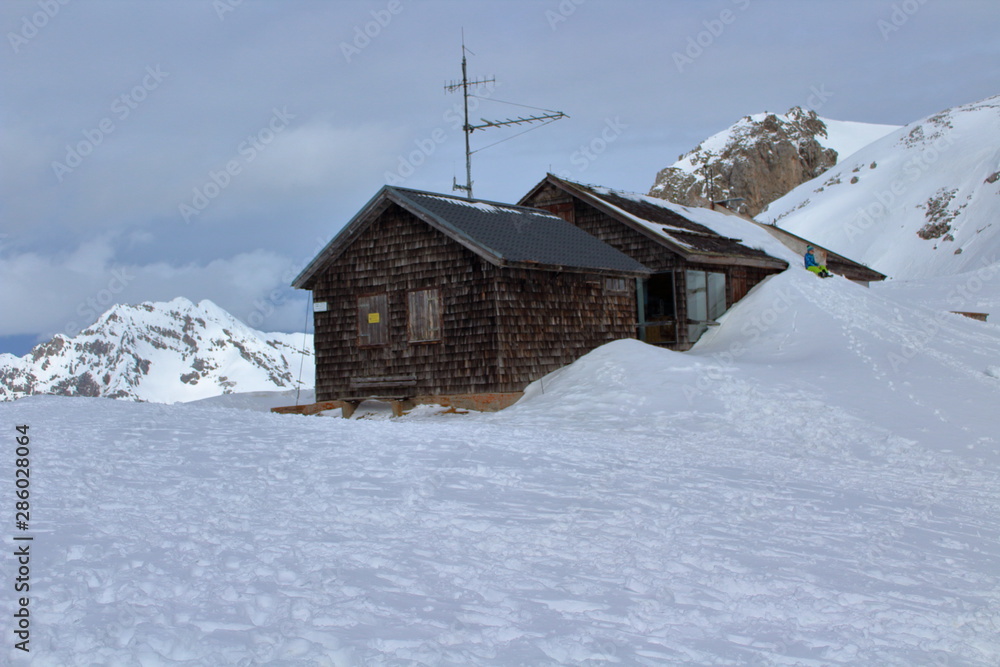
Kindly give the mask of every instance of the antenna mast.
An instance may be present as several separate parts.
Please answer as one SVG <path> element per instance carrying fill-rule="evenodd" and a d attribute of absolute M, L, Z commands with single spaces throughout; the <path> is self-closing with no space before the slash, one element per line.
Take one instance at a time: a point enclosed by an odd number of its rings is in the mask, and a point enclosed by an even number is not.
<path fill-rule="evenodd" d="M 465 192 L 468 199 L 473 199 L 473 184 L 471 172 L 471 156 L 473 152 L 470 147 L 470 136 L 474 130 L 544 121 L 552 122 L 561 118 L 568 117 L 563 113 L 554 111 L 541 115 L 496 121 L 481 119 L 482 125 L 472 125 L 469 121 L 469 87 L 495 83 L 494 77 L 468 81 L 466 52 L 473 53 L 464 45 L 464 32 L 463 30 L 462 51 L 462 82 L 454 82 L 445 86 L 446 92 L 452 92 L 461 89 L 463 96 L 464 118 L 463 131 L 465 136 L 466 184 L 458 184 L 457 180 L 453 180 L 453 190 L 460 190 Z M 549 111 L 543 109 L 539 111 Z"/>

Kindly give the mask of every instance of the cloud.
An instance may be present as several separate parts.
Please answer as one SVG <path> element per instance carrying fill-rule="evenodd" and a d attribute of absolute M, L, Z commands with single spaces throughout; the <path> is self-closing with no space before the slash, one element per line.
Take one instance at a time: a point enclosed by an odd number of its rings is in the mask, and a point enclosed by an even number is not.
<path fill-rule="evenodd" d="M 345 125 L 337 126 L 326 120 L 313 120 L 300 126 L 293 125 L 276 135 L 272 143 L 263 147 L 255 161 L 247 165 L 245 187 L 268 196 L 275 191 L 314 191 L 358 187 L 371 182 L 373 176 L 380 177 L 379 168 L 383 166 L 385 155 L 399 149 L 406 136 L 400 129 L 377 124 Z"/>
<path fill-rule="evenodd" d="M 181 295 L 196 302 L 206 298 L 256 327 L 274 331 L 302 329 L 305 296 L 290 289 L 289 284 L 304 264 L 269 251 L 259 250 L 203 263 L 175 264 L 158 262 L 141 265 L 116 263 L 110 238 L 85 242 L 70 252 L 54 254 L 29 252 L 0 257 L 0 284 L 19 286 L 0 292 L 0 312 L 18 314 L 0 319 L 0 336 L 42 333 L 43 340 L 58 332 L 73 337 L 114 304 L 148 301 L 166 301 Z"/>

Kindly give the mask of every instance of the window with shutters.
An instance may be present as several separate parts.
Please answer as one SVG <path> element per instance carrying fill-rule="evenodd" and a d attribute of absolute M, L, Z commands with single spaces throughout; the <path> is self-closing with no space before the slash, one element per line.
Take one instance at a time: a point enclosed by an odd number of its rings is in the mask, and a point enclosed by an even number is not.
<path fill-rule="evenodd" d="M 388 344 L 388 301 L 386 293 L 358 297 L 358 334 L 360 346 L 379 346 Z"/>
<path fill-rule="evenodd" d="M 441 301 L 439 289 L 427 289 L 408 292 L 408 336 L 411 343 L 435 342 L 441 340 Z"/>

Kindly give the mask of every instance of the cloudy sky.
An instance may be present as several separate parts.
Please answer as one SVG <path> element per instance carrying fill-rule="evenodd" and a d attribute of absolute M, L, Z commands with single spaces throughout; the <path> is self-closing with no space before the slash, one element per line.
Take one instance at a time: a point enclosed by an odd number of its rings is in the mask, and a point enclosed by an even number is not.
<path fill-rule="evenodd" d="M 570 117 L 517 137 L 526 127 L 473 133 L 475 196 L 513 203 L 550 171 L 581 181 L 645 193 L 658 170 L 743 115 L 809 105 L 826 118 L 902 125 L 936 111 L 1000 93 L 1000 4 L 993 0 L 450 0 L 307 1 L 303 0 L 4 0 L 0 8 L 0 247 L 0 352 L 20 353 L 56 333 L 74 335 L 114 302 L 208 298 L 261 330 L 300 331 L 306 320 L 307 296 L 287 285 L 314 255 L 386 182 L 449 193 L 454 179 L 465 180 L 460 95 L 445 93 L 444 85 L 460 78 L 463 29 L 471 77 L 495 79 L 497 84 L 478 88 L 473 122 L 560 110 Z"/>

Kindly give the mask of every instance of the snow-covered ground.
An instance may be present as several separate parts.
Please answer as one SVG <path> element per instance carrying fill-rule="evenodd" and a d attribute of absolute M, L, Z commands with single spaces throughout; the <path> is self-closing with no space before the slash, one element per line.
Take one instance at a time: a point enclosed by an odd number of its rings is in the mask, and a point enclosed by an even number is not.
<path fill-rule="evenodd" d="M 886 293 L 793 270 L 760 285 L 689 353 L 673 353 L 628 340 L 609 344 L 531 386 L 522 402 L 499 414 L 418 414 L 394 420 L 350 420 L 278 415 L 203 403 L 164 405 L 81 398 L 31 397 L 0 405 L 11 471 L 16 423 L 31 426 L 31 654 L 12 650 L 12 557 L 5 559 L 5 659 L 11 664 L 53 665 L 611 665 L 1000 665 L 1000 439 L 995 412 L 1000 402 L 1000 327 L 945 314 Z"/>

